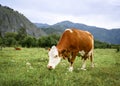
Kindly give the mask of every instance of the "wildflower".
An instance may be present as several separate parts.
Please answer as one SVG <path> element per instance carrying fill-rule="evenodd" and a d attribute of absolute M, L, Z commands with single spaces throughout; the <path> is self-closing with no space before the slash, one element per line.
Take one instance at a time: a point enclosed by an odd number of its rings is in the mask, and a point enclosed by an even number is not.
<path fill-rule="evenodd" d="M 31 63 L 27 62 L 26 65 L 29 69 L 33 69 L 33 66 L 32 68 Z"/>

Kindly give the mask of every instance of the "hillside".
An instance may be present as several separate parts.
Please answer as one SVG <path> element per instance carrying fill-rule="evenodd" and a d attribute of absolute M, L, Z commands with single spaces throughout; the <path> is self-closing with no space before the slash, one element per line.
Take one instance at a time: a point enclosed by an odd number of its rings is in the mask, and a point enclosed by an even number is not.
<path fill-rule="evenodd" d="M 2 6 L 0 4 L 0 35 L 3 36 L 5 36 L 3 35 L 7 32 L 15 32 L 19 31 L 20 28 L 25 28 L 27 33 L 28 34 L 32 36 L 38 37 L 44 35 L 46 35 L 46 33 L 40 29 L 39 29 L 32 23 L 22 14 L 18 12 L 13 10 L 14 9 L 8 8 L 10 7 Z"/>
<path fill-rule="evenodd" d="M 53 25 L 49 25 L 49 28 L 47 25 L 47 28 L 44 28 L 39 26 L 39 28 L 43 28 L 41 29 L 43 30 L 48 34 L 55 33 L 60 34 L 67 28 L 72 28 L 72 27 L 84 30 L 89 31 L 93 34 L 96 40 L 99 40 L 103 42 L 106 42 L 114 44 L 120 44 L 120 38 L 119 33 L 120 35 L 120 29 L 116 29 L 108 30 L 104 28 L 99 28 L 99 27 L 84 25 L 86 24 L 75 23 L 68 21 L 62 21 L 64 22 L 60 22 Z"/>

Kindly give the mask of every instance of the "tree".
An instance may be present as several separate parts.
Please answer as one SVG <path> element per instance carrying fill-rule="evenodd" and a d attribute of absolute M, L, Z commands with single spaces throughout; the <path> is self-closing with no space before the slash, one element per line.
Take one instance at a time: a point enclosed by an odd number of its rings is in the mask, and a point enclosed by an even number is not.
<path fill-rule="evenodd" d="M 16 45 L 16 38 L 17 34 L 13 32 L 9 32 L 5 33 L 5 35 L 3 41 L 4 44 L 9 47 L 12 46 Z"/>
<path fill-rule="evenodd" d="M 18 32 L 17 37 L 17 39 L 20 43 L 22 39 L 23 40 L 27 35 L 26 29 L 23 27 L 21 27 Z"/>
<path fill-rule="evenodd" d="M 118 45 L 117 47 L 117 51 L 115 52 L 119 52 L 120 51 L 120 47 Z"/>
<path fill-rule="evenodd" d="M 0 45 L 2 45 L 3 41 L 1 37 L 0 38 Z"/>
<path fill-rule="evenodd" d="M 37 40 L 34 36 L 32 39 L 33 43 L 32 41 L 32 47 L 37 47 L 38 45 L 37 44 Z"/>
<path fill-rule="evenodd" d="M 16 39 L 17 35 L 17 33 L 13 32 L 6 32 L 4 37 L 7 38 L 11 37 Z"/>
<path fill-rule="evenodd" d="M 4 44 L 9 47 L 14 46 L 16 44 L 16 40 L 14 38 L 10 37 L 8 38 L 4 38 Z"/>
<path fill-rule="evenodd" d="M 28 36 L 26 36 L 21 42 L 22 47 L 27 47 L 28 48 L 37 46 L 36 45 L 36 39 L 32 37 Z"/>
<path fill-rule="evenodd" d="M 95 48 L 111 48 L 111 45 L 105 42 L 101 42 L 97 40 L 95 40 Z"/>
<path fill-rule="evenodd" d="M 50 35 L 48 36 L 44 36 L 38 39 L 38 46 L 41 47 L 50 47 L 57 44 L 59 37 L 60 36 L 54 35 Z"/>
<path fill-rule="evenodd" d="M 2 38 L 0 36 L 0 50 L 2 50 Z"/>

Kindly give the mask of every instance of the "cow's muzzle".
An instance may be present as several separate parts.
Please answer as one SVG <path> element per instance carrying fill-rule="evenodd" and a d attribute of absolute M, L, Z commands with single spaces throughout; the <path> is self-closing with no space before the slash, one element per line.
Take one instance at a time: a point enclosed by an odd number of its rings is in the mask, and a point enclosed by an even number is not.
<path fill-rule="evenodd" d="M 53 67 L 48 65 L 47 67 L 50 71 L 51 69 L 52 71 Z"/>

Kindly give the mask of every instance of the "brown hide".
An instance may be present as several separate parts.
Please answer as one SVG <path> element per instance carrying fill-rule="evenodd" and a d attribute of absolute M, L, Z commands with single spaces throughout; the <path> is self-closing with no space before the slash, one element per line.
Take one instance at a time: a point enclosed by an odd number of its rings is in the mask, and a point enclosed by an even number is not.
<path fill-rule="evenodd" d="M 59 51 L 59 55 L 63 57 L 64 58 L 68 58 L 68 62 L 70 57 L 71 58 L 72 55 L 73 61 L 80 50 L 81 51 L 84 50 L 85 54 L 83 57 L 85 60 L 87 57 L 88 52 L 92 50 L 94 48 L 94 44 L 93 42 L 94 40 L 92 34 L 86 31 L 80 30 L 74 28 L 70 29 L 65 30 L 60 39 L 56 47 L 57 47 L 58 51 Z"/>
<path fill-rule="evenodd" d="M 19 47 L 15 48 L 15 50 L 21 50 L 21 48 L 17 48 Z"/>

